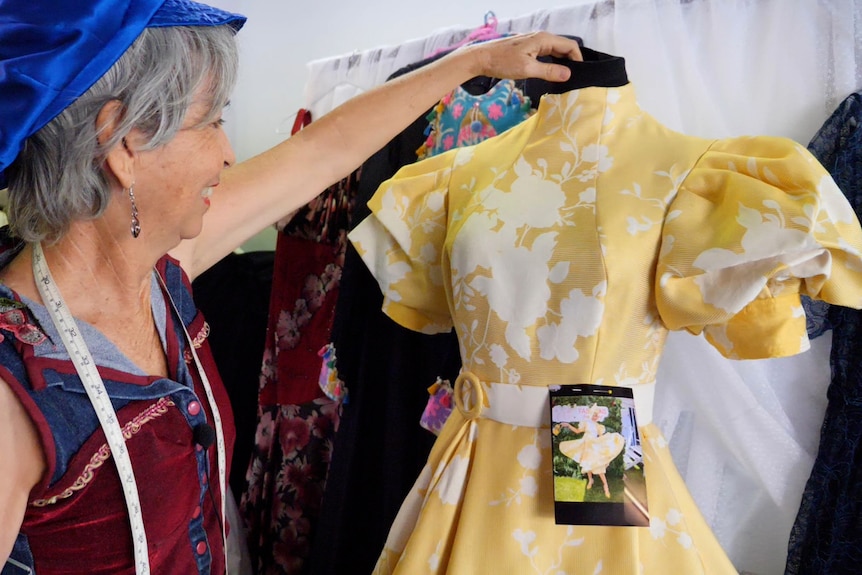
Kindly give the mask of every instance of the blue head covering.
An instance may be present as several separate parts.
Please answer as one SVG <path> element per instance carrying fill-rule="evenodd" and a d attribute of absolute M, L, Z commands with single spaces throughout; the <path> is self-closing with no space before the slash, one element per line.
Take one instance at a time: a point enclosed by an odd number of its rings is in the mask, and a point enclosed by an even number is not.
<path fill-rule="evenodd" d="M 4 172 L 20 152 L 24 140 L 42 128 L 94 84 L 123 54 L 146 27 L 231 25 L 238 31 L 246 21 L 245 17 L 189 0 L 0 0 L 0 189 L 5 187 Z"/>

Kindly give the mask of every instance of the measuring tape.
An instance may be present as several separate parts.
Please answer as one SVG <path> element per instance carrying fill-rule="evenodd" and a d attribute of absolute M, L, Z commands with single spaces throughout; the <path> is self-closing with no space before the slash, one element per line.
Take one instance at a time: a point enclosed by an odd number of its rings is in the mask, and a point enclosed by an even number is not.
<path fill-rule="evenodd" d="M 130 521 L 134 551 L 136 575 L 150 575 L 150 569 L 147 542 L 137 487 L 130 458 L 125 443 L 123 433 L 101 377 L 86 344 L 51 275 L 40 242 L 33 246 L 33 273 L 41 296 L 79 375 L 104 432 L 115 461 L 123 490 Z M 220 415 L 213 396 L 211 387 L 177 309 L 166 287 L 165 291 L 183 328 L 207 395 L 216 429 L 219 478 L 221 493 L 221 520 L 223 546 L 225 553 L 225 571 L 227 571 L 227 546 L 225 522 L 225 478 L 226 472 L 224 439 Z M 160 275 L 158 280 L 164 285 Z"/>

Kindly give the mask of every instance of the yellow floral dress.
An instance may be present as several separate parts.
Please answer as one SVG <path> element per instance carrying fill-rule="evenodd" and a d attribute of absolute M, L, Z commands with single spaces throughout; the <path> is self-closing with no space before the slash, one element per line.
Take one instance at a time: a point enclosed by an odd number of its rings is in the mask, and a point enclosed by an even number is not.
<path fill-rule="evenodd" d="M 853 211 L 828 174 L 803 147 L 787 139 L 759 136 L 708 141 L 670 131 L 638 107 L 632 85 L 617 88 L 589 88 L 543 97 L 536 115 L 497 137 L 407 166 L 382 185 L 369 203 L 372 213 L 349 236 L 382 287 L 385 313 L 402 325 L 427 334 L 455 329 L 460 341 L 463 368 L 455 387 L 457 407 L 444 426 L 425 467 L 397 516 L 376 567 L 376 573 L 659 575 L 737 573 L 703 519 L 672 462 L 665 440 L 649 415 L 656 371 L 668 329 L 701 333 L 727 358 L 762 358 L 796 354 L 808 348 L 801 294 L 851 307 L 862 307 L 862 233 Z M 649 528 L 555 525 L 547 386 L 578 383 L 631 386 L 638 406 L 650 518 Z"/>
<path fill-rule="evenodd" d="M 610 462 L 620 454 L 625 446 L 625 440 L 621 434 L 614 432 L 606 432 L 605 426 L 592 421 L 584 421 L 576 429 L 578 433 L 583 433 L 582 437 L 578 439 L 563 441 L 559 443 L 559 451 L 579 464 L 582 473 L 605 473 Z"/>

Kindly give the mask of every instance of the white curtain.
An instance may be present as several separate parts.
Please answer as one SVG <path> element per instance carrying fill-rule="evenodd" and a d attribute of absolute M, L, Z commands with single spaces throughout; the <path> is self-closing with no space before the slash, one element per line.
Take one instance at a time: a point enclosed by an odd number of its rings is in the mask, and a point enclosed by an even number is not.
<path fill-rule="evenodd" d="M 624 57 L 642 107 L 670 128 L 696 136 L 772 135 L 789 137 L 805 145 L 844 97 L 862 88 L 862 0 L 607 0 L 582 2 L 499 22 L 500 32 L 544 30 L 582 37 L 589 48 Z M 739 571 L 761 574 L 783 574 L 788 537 L 817 448 L 829 380 L 830 333 L 814 340 L 810 351 L 792 358 L 736 362 L 723 359 L 701 338 L 674 332 L 669 338 L 660 369 L 654 419 L 668 436 L 674 458 L 703 514 Z M 396 45 L 310 62 L 304 101 L 315 119 L 355 95 L 385 81 L 390 74 L 464 38 L 472 28 L 456 27 Z"/>

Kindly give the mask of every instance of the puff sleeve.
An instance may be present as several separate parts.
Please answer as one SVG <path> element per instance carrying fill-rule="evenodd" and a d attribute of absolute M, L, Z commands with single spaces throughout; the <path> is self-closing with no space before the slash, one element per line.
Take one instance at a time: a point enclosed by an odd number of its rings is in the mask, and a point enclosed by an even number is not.
<path fill-rule="evenodd" d="M 670 205 L 665 219 L 656 276 L 657 309 L 667 327 L 705 334 L 707 340 L 727 358 L 746 359 L 787 356 L 809 349 L 801 294 L 846 307 L 862 308 L 862 232 L 855 212 L 827 172 L 804 147 L 786 138 L 759 137 L 724 140 L 714 143 L 691 170 Z"/>
<path fill-rule="evenodd" d="M 378 283 L 384 296 L 382 309 L 390 318 L 406 328 L 425 333 L 451 332 L 452 324 L 444 282 L 442 261 L 448 226 L 448 188 L 453 162 L 461 150 L 454 150 L 401 168 L 392 178 L 382 183 L 367 205 L 372 213 L 350 232 L 349 239 Z"/>

